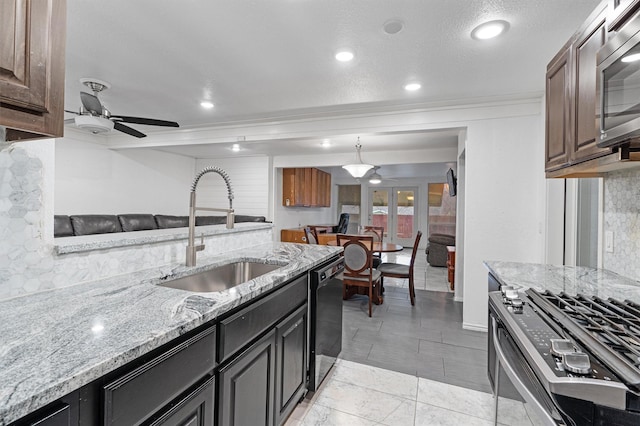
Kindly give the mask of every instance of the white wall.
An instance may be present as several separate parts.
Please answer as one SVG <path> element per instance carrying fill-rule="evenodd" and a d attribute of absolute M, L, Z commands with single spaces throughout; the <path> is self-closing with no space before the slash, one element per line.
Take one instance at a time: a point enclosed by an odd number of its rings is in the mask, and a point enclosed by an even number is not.
<path fill-rule="evenodd" d="M 483 265 L 483 260 L 493 260 L 523 262 L 544 262 L 544 208 L 545 204 L 544 143 L 542 114 L 521 117 L 506 118 L 470 123 L 465 154 L 465 234 L 463 327 L 474 329 L 487 329 L 487 271 Z"/>
<path fill-rule="evenodd" d="M 184 215 L 188 214 L 190 184 L 194 173 L 195 159 L 148 149 L 111 150 L 102 145 L 97 137 L 90 135 L 72 135 L 55 140 L 55 202 L 54 209 L 56 214 L 100 214 L 143 213 Z"/>
<path fill-rule="evenodd" d="M 271 220 L 269 212 L 270 182 L 271 177 L 269 157 L 242 157 L 207 159 L 196 159 L 194 175 L 205 167 L 215 166 L 224 170 L 229 176 L 234 193 L 233 206 L 236 215 L 251 215 L 264 216 Z M 227 190 L 224 180 L 217 173 L 210 173 L 203 176 L 199 182 L 197 190 L 197 206 L 221 208 L 228 208 L 229 203 Z M 209 213 L 215 215 L 224 215 L 224 213 Z M 205 215 L 205 212 L 200 212 L 199 215 Z"/>

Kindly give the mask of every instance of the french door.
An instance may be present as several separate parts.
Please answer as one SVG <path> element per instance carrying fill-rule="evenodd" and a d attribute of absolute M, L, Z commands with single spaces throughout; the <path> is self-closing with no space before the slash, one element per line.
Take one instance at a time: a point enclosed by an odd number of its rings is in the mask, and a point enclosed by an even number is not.
<path fill-rule="evenodd" d="M 418 191 L 418 187 L 369 187 L 369 202 L 368 224 L 375 226 L 383 226 L 385 230 L 385 241 L 400 244 L 406 247 L 412 247 L 416 231 L 416 211 L 414 206 L 418 205 L 417 195 Z"/>

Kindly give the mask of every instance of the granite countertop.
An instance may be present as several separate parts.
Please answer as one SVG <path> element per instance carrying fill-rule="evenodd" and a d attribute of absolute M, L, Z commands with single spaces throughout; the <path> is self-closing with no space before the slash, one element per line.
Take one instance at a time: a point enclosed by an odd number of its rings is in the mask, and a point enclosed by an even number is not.
<path fill-rule="evenodd" d="M 190 268 L 176 264 L 102 280 L 0 301 L 0 425 L 5 425 L 67 394 L 228 311 L 322 263 L 341 251 L 340 247 L 283 243 L 269 243 L 208 258 L 199 256 L 197 267 Z M 283 267 L 226 291 L 210 293 L 195 293 L 158 286 L 158 282 L 195 273 L 234 261 L 252 261 L 283 265 Z"/>
<path fill-rule="evenodd" d="M 486 261 L 485 264 L 494 277 L 503 285 L 513 286 L 520 289 L 532 288 L 541 291 L 548 290 L 555 293 L 564 292 L 570 295 L 598 296 L 605 299 L 610 297 L 620 300 L 629 299 L 640 304 L 640 282 L 622 276 L 608 270 L 583 267 L 561 266 L 512 262 Z"/>

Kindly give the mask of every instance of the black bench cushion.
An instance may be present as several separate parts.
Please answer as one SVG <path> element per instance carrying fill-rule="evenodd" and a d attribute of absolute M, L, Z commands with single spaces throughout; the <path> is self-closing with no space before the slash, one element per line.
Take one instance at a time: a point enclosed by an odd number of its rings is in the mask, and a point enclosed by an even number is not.
<path fill-rule="evenodd" d="M 235 215 L 235 218 L 234 223 L 251 222 L 266 222 L 266 218 L 263 216 L 240 215 L 239 215 Z"/>
<path fill-rule="evenodd" d="M 197 216 L 196 219 L 196 226 L 217 225 L 222 224 L 226 224 L 226 216 Z"/>
<path fill-rule="evenodd" d="M 78 236 L 81 235 L 121 232 L 122 228 L 116 215 L 72 215 L 70 218 L 74 231 L 74 235 Z"/>
<path fill-rule="evenodd" d="M 155 215 L 156 224 L 159 229 L 175 228 L 182 227 L 188 227 L 188 216 L 182 216 L 160 215 Z"/>
<path fill-rule="evenodd" d="M 153 215 L 151 214 L 123 214 L 118 216 L 118 218 L 123 231 L 125 232 L 158 229 L 157 225 Z"/>
<path fill-rule="evenodd" d="M 69 215 L 54 215 L 54 237 L 65 237 L 74 235 L 72 224 Z"/>

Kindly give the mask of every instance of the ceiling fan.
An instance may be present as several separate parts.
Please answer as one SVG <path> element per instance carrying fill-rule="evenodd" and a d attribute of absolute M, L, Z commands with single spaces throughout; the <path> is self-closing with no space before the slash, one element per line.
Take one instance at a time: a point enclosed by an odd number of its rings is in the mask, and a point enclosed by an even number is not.
<path fill-rule="evenodd" d="M 94 78 L 83 78 L 79 81 L 93 91 L 94 95 L 84 92 L 80 92 L 81 106 L 78 112 L 65 110 L 65 112 L 76 114 L 74 118 L 65 120 L 65 124 L 73 124 L 78 127 L 89 131 L 95 134 L 108 132 L 114 129 L 138 138 L 146 137 L 145 134 L 122 123 L 127 123 L 169 127 L 180 127 L 177 122 L 113 114 L 102 104 L 98 98 L 98 93 L 111 87 L 111 84 Z"/>

